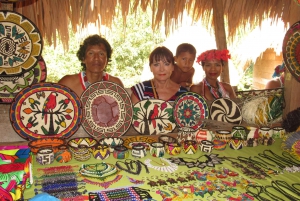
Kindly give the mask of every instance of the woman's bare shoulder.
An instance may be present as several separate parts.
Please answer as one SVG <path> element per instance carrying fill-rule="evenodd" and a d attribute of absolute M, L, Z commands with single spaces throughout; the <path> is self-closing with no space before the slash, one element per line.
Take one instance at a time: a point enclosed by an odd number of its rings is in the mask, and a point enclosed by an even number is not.
<path fill-rule="evenodd" d="M 194 84 L 190 87 L 190 91 L 193 92 L 200 93 L 202 89 L 203 83 L 202 81 L 196 84 Z"/>

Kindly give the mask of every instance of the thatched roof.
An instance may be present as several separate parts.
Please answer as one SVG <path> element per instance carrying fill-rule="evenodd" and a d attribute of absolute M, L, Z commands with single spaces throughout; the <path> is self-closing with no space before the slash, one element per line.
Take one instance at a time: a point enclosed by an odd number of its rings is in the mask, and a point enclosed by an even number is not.
<path fill-rule="evenodd" d="M 159 29 L 161 25 L 165 25 L 167 34 L 174 30 L 181 22 L 183 13 L 187 11 L 194 21 L 202 20 L 204 25 L 208 28 L 213 28 L 212 18 L 213 14 L 213 3 L 218 3 L 223 2 L 225 21 L 228 25 L 227 35 L 229 39 L 233 39 L 240 30 L 247 26 L 254 26 L 261 25 L 262 21 L 267 18 L 271 18 L 273 24 L 281 19 L 288 28 L 290 24 L 299 20 L 300 6 L 297 5 L 296 0 L 202 0 L 111 0 L 26 0 L 15 3 L 15 11 L 25 16 L 35 23 L 39 29 L 44 40 L 51 44 L 56 41 L 57 37 L 61 38 L 65 47 L 67 47 L 69 38 L 68 26 L 71 22 L 74 33 L 87 27 L 88 23 L 94 23 L 98 28 L 100 34 L 100 25 L 105 25 L 110 27 L 114 18 L 118 15 L 122 15 L 126 24 L 126 15 L 131 12 L 136 12 L 139 6 L 144 12 L 148 6 L 153 10 L 152 21 L 152 29 Z M 117 12 L 116 6 L 121 6 L 121 13 Z"/>

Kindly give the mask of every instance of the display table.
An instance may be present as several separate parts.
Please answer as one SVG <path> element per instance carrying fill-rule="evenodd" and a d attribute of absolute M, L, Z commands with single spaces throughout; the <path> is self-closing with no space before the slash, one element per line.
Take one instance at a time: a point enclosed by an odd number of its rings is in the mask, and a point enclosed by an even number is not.
<path fill-rule="evenodd" d="M 133 186 L 148 190 L 154 200 L 163 200 L 163 196 L 174 198 L 169 200 L 227 200 L 226 196 L 232 196 L 231 200 L 238 199 L 237 197 L 246 192 L 246 184 L 242 184 L 246 179 L 249 185 L 259 185 L 266 186 L 271 185 L 271 181 L 284 181 L 290 185 L 295 184 L 295 188 L 298 188 L 298 196 L 290 190 L 284 189 L 288 193 L 299 198 L 300 186 L 294 183 L 299 183 L 300 172 L 292 173 L 285 171 L 281 171 L 277 174 L 270 172 L 268 177 L 264 179 L 254 179 L 250 176 L 246 176 L 242 172 L 241 168 L 233 167 L 233 161 L 225 160 L 213 167 L 209 167 L 201 168 L 197 167 L 191 168 L 179 165 L 177 170 L 172 173 L 164 172 L 148 167 L 149 174 L 143 166 L 140 173 L 136 175 L 124 171 L 120 171 L 119 175 L 123 175 L 116 182 L 112 182 L 105 188 L 99 185 L 102 181 L 94 182 L 94 185 L 90 183 L 86 183 L 82 188 L 90 192 L 108 191 L 113 189 L 122 188 L 128 188 Z M 164 158 L 184 158 L 185 161 L 194 162 L 199 158 L 199 161 L 203 163 L 208 158 L 203 155 L 217 154 L 217 158 L 228 157 L 234 158 L 241 157 L 248 158 L 250 157 L 255 160 L 259 160 L 256 156 L 266 150 L 270 150 L 278 155 L 282 156 L 281 139 L 277 139 L 274 144 L 270 146 L 260 145 L 256 147 L 244 147 L 239 150 L 232 149 L 227 145 L 226 150 L 214 150 L 210 153 L 206 153 L 199 150 L 195 154 L 191 155 L 186 154 L 182 151 L 179 155 L 171 156 L 165 152 Z M 221 180 L 230 182 L 237 181 L 233 191 L 227 190 L 224 192 L 214 189 L 212 195 L 206 192 L 204 195 L 195 193 L 198 190 L 196 185 L 201 186 L 210 185 L 210 183 L 220 183 L 220 178 L 216 180 L 213 176 L 206 181 L 197 180 L 197 174 L 194 174 L 194 180 L 180 181 L 179 177 L 188 178 L 187 176 L 192 175 L 193 170 L 199 173 L 214 172 L 225 169 L 224 168 L 228 169 L 239 174 L 238 176 L 227 177 Z M 125 159 L 116 160 L 112 154 L 108 158 L 102 161 L 92 158 L 84 162 L 77 161 L 73 158 L 69 163 L 60 163 L 56 161 L 49 165 L 41 165 L 35 161 L 35 155 L 33 162 L 33 174 L 35 178 L 41 177 L 43 173 L 44 168 L 59 166 L 72 166 L 72 169 L 77 172 L 83 164 L 94 164 L 103 162 L 115 165 L 117 161 L 125 162 Z M 168 164 L 159 158 L 151 156 L 147 150 L 147 156 L 141 159 L 133 158 L 130 151 L 128 159 L 139 160 L 144 163 L 150 159 L 151 166 L 159 167 L 163 167 L 162 163 Z M 25 190 L 24 198 L 29 199 L 35 196 L 34 189 L 41 189 L 41 186 L 33 184 L 31 188 Z M 280 197 L 284 200 L 288 199 L 272 187 L 267 190 L 275 195 Z M 144 184 L 135 184 L 130 182 L 130 179 L 144 181 Z M 163 183 L 170 178 L 177 180 L 176 183 L 169 182 Z M 170 192 L 170 187 L 177 189 L 178 194 Z M 252 191 L 259 190 L 259 187 L 253 187 L 248 189 Z M 113 176 L 104 181 L 110 181 L 116 177 Z M 84 180 L 82 177 L 78 177 L 78 181 Z M 265 165 L 267 160 L 260 160 Z M 271 166 L 275 170 L 281 170 Z M 245 162 L 240 164 L 245 166 Z M 161 179 L 161 183 L 156 182 Z M 265 197 L 271 200 L 275 200 L 271 198 Z M 230 189 L 228 185 L 226 189 Z M 253 199 L 249 197 L 248 200 Z M 157 136 L 152 136 L 156 138 Z"/>

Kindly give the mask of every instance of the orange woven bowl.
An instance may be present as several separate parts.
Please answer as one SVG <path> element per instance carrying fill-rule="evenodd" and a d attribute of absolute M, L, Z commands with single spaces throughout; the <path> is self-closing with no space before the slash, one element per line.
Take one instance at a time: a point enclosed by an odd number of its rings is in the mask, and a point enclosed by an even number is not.
<path fill-rule="evenodd" d="M 39 149 L 44 147 L 48 147 L 52 148 L 54 153 L 58 151 L 58 147 L 61 145 L 62 145 L 66 144 L 65 140 L 60 138 L 40 138 L 42 139 L 37 139 L 29 142 L 28 145 L 30 148 L 32 153 L 35 154 L 37 153 Z"/>

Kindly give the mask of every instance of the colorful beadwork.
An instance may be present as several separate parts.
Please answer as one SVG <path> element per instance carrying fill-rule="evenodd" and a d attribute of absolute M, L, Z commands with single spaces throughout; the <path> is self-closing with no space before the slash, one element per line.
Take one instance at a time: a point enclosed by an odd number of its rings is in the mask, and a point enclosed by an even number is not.
<path fill-rule="evenodd" d="M 133 201 L 141 200 L 152 199 L 151 195 L 149 194 L 149 190 L 144 189 L 136 187 L 132 187 L 128 188 L 123 188 L 105 191 L 103 191 L 95 193 L 89 193 L 89 200 L 93 200 L 118 201 L 128 200 Z"/>
<path fill-rule="evenodd" d="M 54 160 L 54 154 L 52 149 L 50 148 L 42 148 L 40 149 L 39 149 L 37 154 L 36 156 L 36 160 L 39 164 L 43 165 L 47 165 L 52 163 Z"/>
<path fill-rule="evenodd" d="M 113 154 L 114 158 L 119 159 L 125 159 L 129 157 L 129 153 L 128 148 L 122 145 L 117 145 L 119 146 L 115 146 Z"/>
<path fill-rule="evenodd" d="M 93 150 L 93 155 L 95 159 L 99 159 L 103 160 L 108 158 L 110 155 L 110 151 L 108 146 L 106 145 L 100 145 L 96 146 Z"/>
<path fill-rule="evenodd" d="M 202 140 L 200 146 L 201 151 L 204 152 L 210 153 L 212 151 L 213 147 L 213 143 L 210 141 L 206 140 Z"/>
<path fill-rule="evenodd" d="M 243 147 L 243 140 L 235 138 L 232 138 L 229 142 L 230 149 L 231 148 L 237 150 L 244 148 Z"/>
<path fill-rule="evenodd" d="M 70 151 L 69 151 L 67 146 L 66 145 L 62 145 L 58 147 L 58 150 L 54 155 L 55 160 L 61 163 L 66 163 L 70 161 L 71 161 L 72 157 L 72 155 Z"/>
<path fill-rule="evenodd" d="M 184 149 L 184 153 L 187 154 L 195 154 L 197 152 L 198 146 L 196 141 L 192 140 L 185 140 L 184 143 L 183 147 Z"/>
<path fill-rule="evenodd" d="M 180 154 L 181 150 L 181 145 L 177 143 L 166 143 L 165 148 L 168 154 L 171 155 L 176 155 Z"/>

